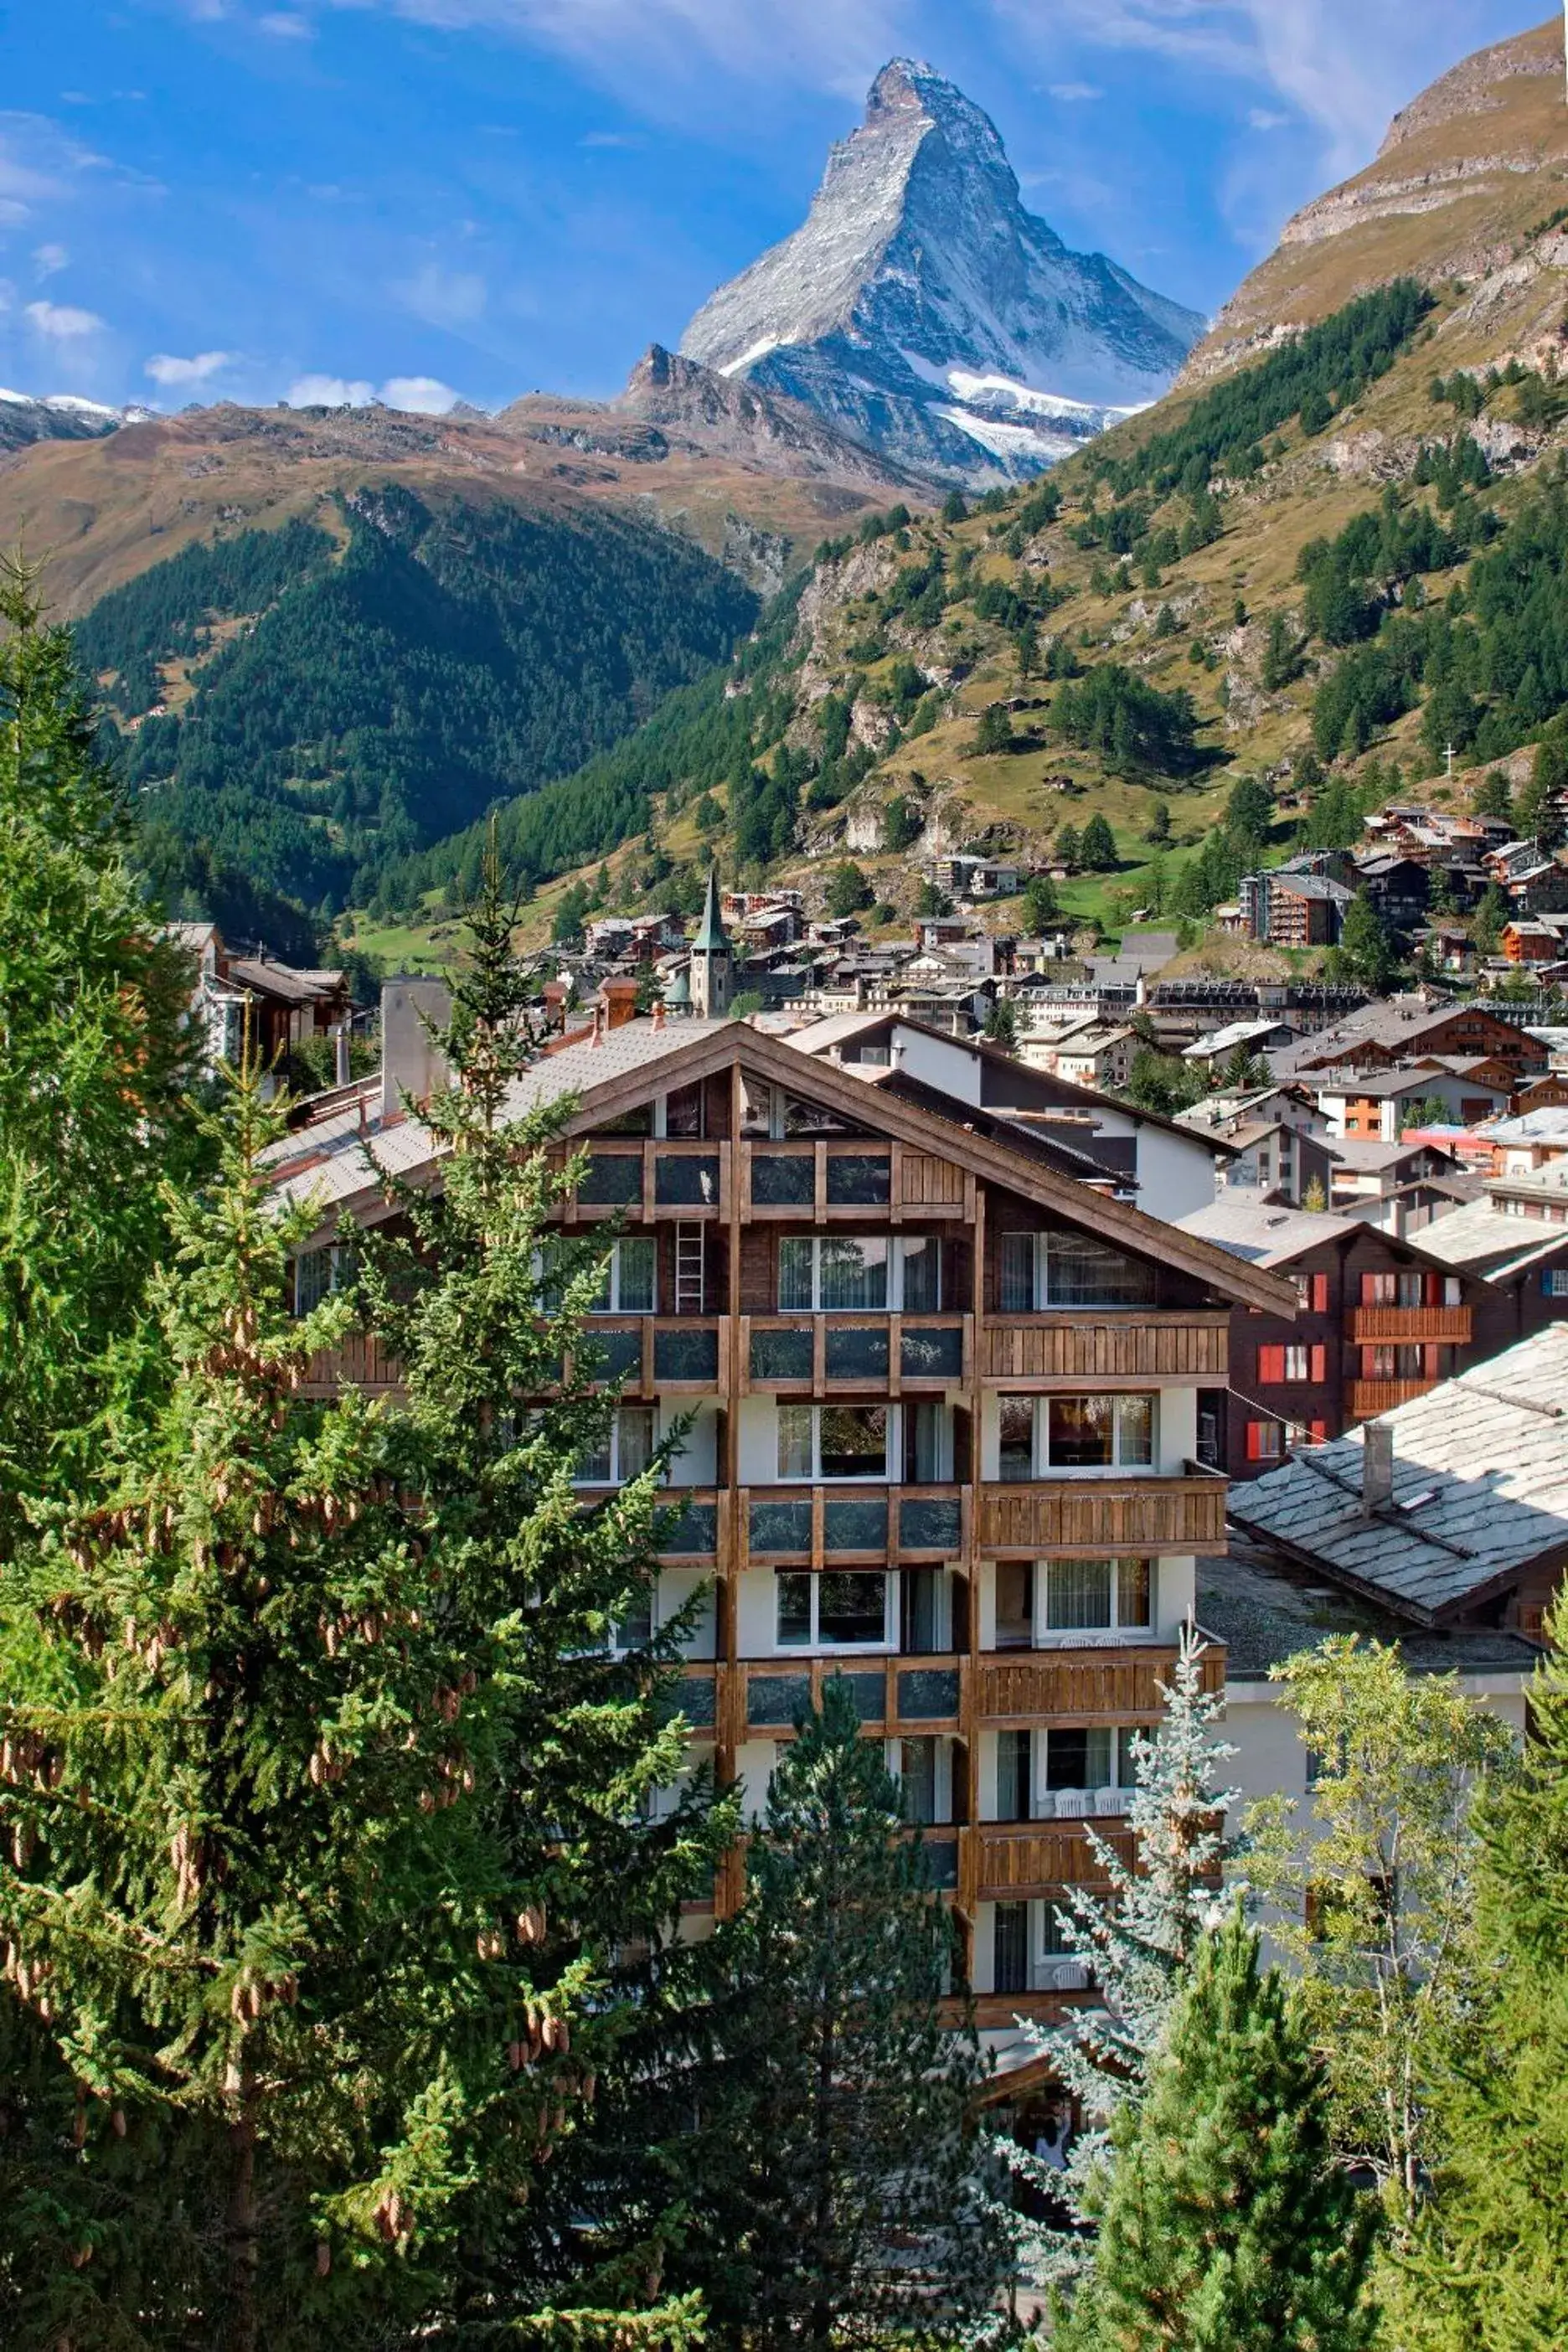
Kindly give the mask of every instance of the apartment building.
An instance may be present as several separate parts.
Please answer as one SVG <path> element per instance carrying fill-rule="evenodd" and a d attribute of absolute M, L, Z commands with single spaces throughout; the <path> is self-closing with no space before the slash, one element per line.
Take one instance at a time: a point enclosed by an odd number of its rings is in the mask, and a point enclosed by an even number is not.
<path fill-rule="evenodd" d="M 1096 1879 L 1088 1824 L 1124 1853 L 1132 1732 L 1154 1720 L 1180 1627 L 1193 1611 L 1196 1559 L 1225 1549 L 1226 1482 L 1196 1463 L 1199 1392 L 1226 1383 L 1232 1311 L 1247 1307 L 1289 1322 L 1294 1286 L 1067 1173 L 1026 1131 L 950 1104 L 946 1115 L 735 1021 L 624 1020 L 545 1055 L 514 1086 L 510 1112 L 570 1099 L 565 1141 L 590 1158 L 563 1227 L 605 1237 L 607 1276 L 595 1331 L 621 1398 L 604 1453 L 581 1465 L 584 1506 L 637 1471 L 676 1422 L 691 1418 L 671 1479 L 672 1526 L 652 1607 L 661 1620 L 705 1594 L 682 1671 L 694 1745 L 759 1808 L 778 1753 L 827 1675 L 842 1675 L 905 1789 L 960 1922 L 982 2026 L 1005 2052 L 1019 2011 L 1051 2016 L 1088 1989 L 1059 1948 L 1054 1916 L 1065 1887 Z M 364 1162 L 357 1111 L 342 1111 L 291 1136 L 274 1157 L 279 1190 L 320 1203 L 321 1224 L 300 1264 L 301 1298 L 317 1294 L 342 1234 L 392 1213 Z M 441 1162 L 427 1129 L 400 1108 L 391 1076 L 366 1139 L 405 1179 L 438 1184 Z M 395 1392 L 399 1370 L 363 1339 L 313 1374 Z M 699 1002 L 722 1001 L 720 973 L 693 964 Z M 719 1912 L 738 1899 L 738 1857 L 714 1890 Z M 1215 1646 L 1205 1669 L 1218 1688 L 1226 1658 Z"/>

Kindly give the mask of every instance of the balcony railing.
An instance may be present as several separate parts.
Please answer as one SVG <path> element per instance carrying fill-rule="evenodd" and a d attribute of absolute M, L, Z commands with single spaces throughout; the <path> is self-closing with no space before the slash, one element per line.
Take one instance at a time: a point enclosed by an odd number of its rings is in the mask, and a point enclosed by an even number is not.
<path fill-rule="evenodd" d="M 1068 1379 L 1197 1378 L 1224 1381 L 1228 1364 L 1228 1317 L 1224 1314 L 1160 1314 L 1139 1308 L 1120 1312 L 1082 1309 L 986 1320 L 983 1329 L 981 1358 L 984 1380 L 1007 1385 Z"/>
<path fill-rule="evenodd" d="M 1468 1345 L 1472 1338 L 1473 1312 L 1468 1305 L 1438 1307 L 1363 1307 L 1351 1310 L 1349 1336 L 1353 1345 L 1414 1343 Z"/>
<path fill-rule="evenodd" d="M 958 1727 L 964 1663 L 950 1652 L 931 1656 L 889 1655 L 745 1661 L 719 1670 L 721 1735 L 737 1745 L 752 1731 L 769 1734 L 792 1729 L 798 1719 L 820 1705 L 824 1684 L 832 1680 L 846 1689 L 862 1723 L 889 1734 L 951 1731 Z"/>
<path fill-rule="evenodd" d="M 1172 1646 L 1163 1643 L 1125 1654 L 1075 1653 L 1029 1655 L 1013 1659 L 982 1658 L 978 1668 L 977 1715 L 983 1721 L 1032 1723 L 1042 1717 L 1121 1717 L 1145 1723 L 1160 1716 L 1164 1704 L 1159 1685 L 1169 1682 L 1177 1654 Z M 1203 1689 L 1211 1694 L 1224 1689 L 1226 1654 L 1221 1645 L 1207 1648 L 1201 1662 Z"/>
<path fill-rule="evenodd" d="M 973 1181 L 957 1164 L 867 1138 L 742 1143 L 741 1171 L 742 1196 L 754 1219 L 896 1219 L 910 1209 L 942 1218 L 964 1215 L 973 1207 Z"/>
<path fill-rule="evenodd" d="M 727 1318 L 593 1317 L 585 1318 L 582 1328 L 584 1348 L 591 1347 L 599 1360 L 595 1375 L 606 1384 L 620 1381 L 624 1395 L 652 1397 L 664 1391 L 706 1392 L 720 1387 L 727 1358 L 729 1323 Z"/>
<path fill-rule="evenodd" d="M 885 1486 L 849 1487 L 815 1486 L 739 1489 L 736 1494 L 737 1565 L 840 1565 L 850 1559 L 946 1559 L 962 1552 L 965 1532 L 963 1489 L 955 1486 L 910 1488 Z"/>
<path fill-rule="evenodd" d="M 574 1197 L 565 1203 L 563 1221 L 568 1225 L 616 1214 L 632 1221 L 714 1219 L 728 1212 L 731 1180 L 730 1143 L 645 1139 L 594 1139 L 584 1144 L 589 1162 Z"/>
<path fill-rule="evenodd" d="M 980 1548 L 989 1555 L 1027 1554 L 1046 1550 L 1101 1554 L 1180 1552 L 1225 1546 L 1226 1481 L 1210 1476 L 1202 1480 L 1086 1477 L 1030 1485 L 985 1485 L 980 1494 Z"/>
<path fill-rule="evenodd" d="M 896 1397 L 905 1387 L 945 1388 L 966 1381 L 971 1359 L 972 1318 L 960 1316 L 832 1314 L 745 1318 L 742 1321 L 742 1389 L 766 1392 L 780 1391 L 816 1395 L 867 1386 Z"/>
<path fill-rule="evenodd" d="M 974 1823 L 960 1829 L 958 1894 L 961 1906 L 972 1912 L 975 1902 L 1046 1896 L 1072 1885 L 1105 1885 L 1109 1877 L 1088 1834 L 1088 1829 L 1128 1867 L 1133 1863 L 1135 1842 L 1131 1832 L 1110 1822 L 1079 1824 L 1061 1822 L 1017 1825 Z"/>
<path fill-rule="evenodd" d="M 311 1358 L 301 1391 L 311 1397 L 331 1397 L 343 1386 L 354 1386 L 372 1395 L 400 1391 L 404 1381 L 404 1365 L 372 1335 L 352 1334 L 335 1349 L 319 1351 Z"/>
<path fill-rule="evenodd" d="M 1348 1408 L 1351 1418 L 1358 1420 L 1373 1418 L 1432 1391 L 1439 1383 L 1434 1379 L 1357 1380 L 1349 1383 Z"/>

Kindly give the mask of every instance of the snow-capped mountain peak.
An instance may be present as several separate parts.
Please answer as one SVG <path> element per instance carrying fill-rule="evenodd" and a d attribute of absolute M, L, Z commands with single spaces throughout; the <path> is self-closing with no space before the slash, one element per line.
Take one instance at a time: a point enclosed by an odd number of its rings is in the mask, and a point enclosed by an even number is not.
<path fill-rule="evenodd" d="M 998 132 L 984 112 L 929 64 L 899 58 L 872 84 L 863 124 L 833 149 L 805 223 L 710 297 L 688 327 L 680 350 L 710 368 L 810 403 L 837 425 L 898 461 L 955 478 L 985 479 L 1038 470 L 1128 408 L 1159 396 L 1204 329 L 1201 318 L 1141 285 L 1103 256 L 1073 254 L 1046 222 L 1027 213 Z"/>

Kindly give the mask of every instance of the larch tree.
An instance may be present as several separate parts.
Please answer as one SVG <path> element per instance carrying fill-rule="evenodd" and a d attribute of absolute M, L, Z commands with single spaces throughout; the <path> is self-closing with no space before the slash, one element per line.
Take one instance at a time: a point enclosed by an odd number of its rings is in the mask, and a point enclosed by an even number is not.
<path fill-rule="evenodd" d="M 1475 1810 L 1479 1860 L 1475 1874 L 1475 1998 L 1430 2071 L 1436 2129 L 1431 2186 L 1394 2308 L 1404 2341 L 1419 2352 L 1547 2352 L 1568 2339 L 1568 1629 L 1559 1608 L 1549 1653 L 1530 1686 L 1531 1735 L 1519 1770 L 1486 1787 Z"/>
<path fill-rule="evenodd" d="M 1111 2126 L 1111 2162 L 1099 2178 L 1091 2212 L 1099 2227 L 1090 2269 L 1051 2338 L 1060 2352 L 1371 2352 L 1378 2317 L 1363 2294 L 1378 2209 L 1334 2168 L 1328 2116 L 1328 2087 L 1300 2000 L 1278 1970 L 1259 1969 L 1259 1938 L 1237 1911 L 1202 1939 L 1191 1984 L 1173 2011 L 1141 2104 L 1121 2107 Z"/>
<path fill-rule="evenodd" d="M 195 1037 L 184 1020 L 195 967 L 164 936 L 129 865 L 130 804 L 97 743 L 97 720 L 66 629 L 45 624 L 33 571 L 14 556 L 0 562 L 0 1524 L 9 1517 L 19 1486 L 89 1474 L 99 1448 L 100 1417 L 133 1381 L 130 1339 L 137 1300 L 163 1244 L 163 1175 L 187 1163 L 194 1137 L 187 1091 Z"/>
<path fill-rule="evenodd" d="M 1513 1769 L 1514 1736 L 1499 1717 L 1464 1695 L 1454 1675 L 1407 1672 L 1395 1647 L 1340 1634 L 1273 1667 L 1312 1764 L 1312 1826 L 1292 1833 L 1289 1808 L 1272 1799 L 1249 1809 L 1253 1874 L 1276 1908 L 1269 1930 L 1302 1972 L 1304 2003 L 1331 2075 L 1336 2142 L 1346 2160 L 1369 2168 L 1383 2187 L 1395 2247 L 1414 2225 L 1430 2151 L 1432 2066 L 1471 2010 L 1477 1989 L 1469 1934 L 1479 1853 L 1472 1811 L 1481 1784 Z"/>
<path fill-rule="evenodd" d="M 710 2297 L 717 2341 L 768 2347 L 877 2341 L 949 2344 L 963 2323 L 990 2307 L 1005 2267 L 999 2231 L 977 2175 L 982 2158 L 970 2104 L 984 2073 L 972 2024 L 942 2016 L 954 1953 L 952 1920 L 932 1890 L 923 1849 L 906 1829 L 898 1785 L 861 1730 L 848 1680 L 834 1676 L 825 1684 L 822 1706 L 781 1753 L 747 1857 L 751 1883 L 742 1910 L 717 1937 L 713 2064 L 699 2073 L 700 2158 L 709 2169 L 693 2186 L 697 2223 L 686 2257 Z"/>

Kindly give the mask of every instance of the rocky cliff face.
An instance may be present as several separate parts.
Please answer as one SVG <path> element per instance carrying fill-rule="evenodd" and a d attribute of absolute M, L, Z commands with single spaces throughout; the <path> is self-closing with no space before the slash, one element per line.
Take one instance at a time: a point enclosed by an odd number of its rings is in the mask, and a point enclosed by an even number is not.
<path fill-rule="evenodd" d="M 997 131 L 984 112 L 929 66 L 898 59 L 873 84 L 864 124 L 835 149 L 805 224 L 711 296 L 686 330 L 681 352 L 724 375 L 806 403 L 837 427 L 897 462 L 956 480 L 982 482 L 1033 474 L 1165 388 L 1205 325 L 1197 315 L 1146 289 L 1103 256 L 1073 254 L 1047 225 L 1026 211 Z"/>

